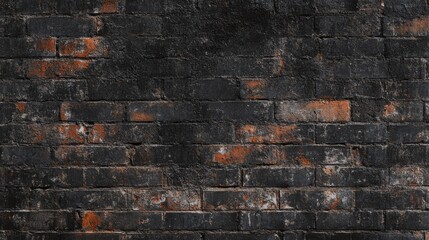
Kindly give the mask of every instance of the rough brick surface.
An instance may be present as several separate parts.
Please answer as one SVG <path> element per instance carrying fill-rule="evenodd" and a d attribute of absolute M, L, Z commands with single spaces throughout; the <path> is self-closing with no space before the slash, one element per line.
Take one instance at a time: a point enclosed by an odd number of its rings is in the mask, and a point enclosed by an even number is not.
<path fill-rule="evenodd" d="M 175 240 L 385 240 L 392 239 L 429 240 L 429 7 L 428 0 L 0 0 L 0 239 L 24 239 Z"/>

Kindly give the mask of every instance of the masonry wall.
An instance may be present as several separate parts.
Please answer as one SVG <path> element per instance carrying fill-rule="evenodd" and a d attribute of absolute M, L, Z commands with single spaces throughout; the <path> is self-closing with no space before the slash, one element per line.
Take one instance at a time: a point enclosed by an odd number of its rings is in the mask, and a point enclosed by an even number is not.
<path fill-rule="evenodd" d="M 429 239 L 428 187 L 429 183 L 429 84 L 428 77 L 429 39 L 429 7 L 426 0 L 0 0 L 0 239 L 105 239 L 256 240 L 401 239 L 420 240 Z"/>

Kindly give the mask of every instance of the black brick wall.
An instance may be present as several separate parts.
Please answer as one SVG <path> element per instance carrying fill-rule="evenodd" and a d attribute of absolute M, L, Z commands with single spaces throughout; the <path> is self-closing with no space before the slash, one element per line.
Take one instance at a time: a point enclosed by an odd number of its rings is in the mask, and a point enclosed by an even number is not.
<path fill-rule="evenodd" d="M 76 239 L 279 240 L 346 240 L 429 239 L 428 187 L 429 183 L 429 80 L 428 70 L 429 48 L 429 6 L 427 0 L 0 0 L 0 239 Z"/>

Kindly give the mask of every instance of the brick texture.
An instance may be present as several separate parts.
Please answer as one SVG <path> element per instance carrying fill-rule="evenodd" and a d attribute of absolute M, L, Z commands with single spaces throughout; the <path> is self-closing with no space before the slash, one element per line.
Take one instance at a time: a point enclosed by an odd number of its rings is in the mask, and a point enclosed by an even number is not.
<path fill-rule="evenodd" d="M 0 0 L 0 239 L 33 239 L 167 240 L 335 240 L 394 239 L 429 240 L 429 1 L 423 0 Z"/>

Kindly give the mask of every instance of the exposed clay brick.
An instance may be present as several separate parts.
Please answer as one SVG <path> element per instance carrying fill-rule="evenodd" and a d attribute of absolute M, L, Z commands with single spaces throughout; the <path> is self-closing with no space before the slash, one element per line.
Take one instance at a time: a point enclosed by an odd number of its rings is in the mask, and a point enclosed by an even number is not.
<path fill-rule="evenodd" d="M 248 143 L 310 143 L 314 142 L 314 130 L 312 126 L 308 125 L 267 125 L 257 125 L 247 124 L 245 125 L 240 125 L 236 130 L 237 139 L 243 142 Z"/>
<path fill-rule="evenodd" d="M 144 210 L 149 211 L 153 210 L 174 211 L 185 211 L 200 210 L 201 206 L 200 191 L 196 190 L 137 190 L 132 192 L 132 208 L 135 210 Z"/>
<path fill-rule="evenodd" d="M 210 163 L 222 165 L 252 164 L 276 164 L 278 160 L 277 150 L 274 146 L 254 145 L 227 145 L 223 146 L 214 146 L 207 149 L 208 153 L 204 159 L 205 162 Z"/>
<path fill-rule="evenodd" d="M 71 57 L 83 58 L 94 57 L 107 57 L 109 51 L 107 46 L 102 38 L 95 37 L 93 38 L 87 38 L 65 39 L 61 39 L 59 42 L 59 52 L 60 56 Z"/>
<path fill-rule="evenodd" d="M 337 101 L 315 101 L 305 102 L 289 101 L 281 102 L 277 105 L 276 110 L 276 118 L 281 121 L 294 122 L 313 122 L 317 121 L 324 122 L 346 122 L 350 121 L 351 117 L 351 113 L 350 102 L 346 100 L 339 100 Z"/>
<path fill-rule="evenodd" d="M 51 59 L 53 60 L 32 60 L 27 62 L 27 67 L 26 76 L 29 78 L 51 78 L 76 77 L 83 76 L 84 74 L 90 67 L 91 62 L 84 60 L 57 60 Z"/>
<path fill-rule="evenodd" d="M 277 193 L 274 191 L 263 191 L 259 190 L 251 191 L 245 191 L 241 190 L 237 191 L 225 190 L 205 190 L 203 193 L 203 206 L 205 210 L 258 210 L 277 209 L 278 207 Z"/>

